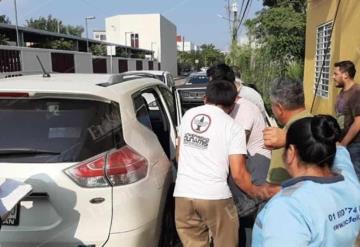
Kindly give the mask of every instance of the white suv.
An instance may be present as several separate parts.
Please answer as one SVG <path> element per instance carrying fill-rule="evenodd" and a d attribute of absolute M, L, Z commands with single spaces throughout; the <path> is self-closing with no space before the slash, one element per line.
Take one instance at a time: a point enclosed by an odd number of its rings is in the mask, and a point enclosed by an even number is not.
<path fill-rule="evenodd" d="M 171 246 L 174 242 L 172 191 L 172 168 L 175 159 L 176 115 L 172 94 L 166 86 L 157 80 L 149 78 L 128 78 L 118 75 L 78 74 L 53 74 L 49 79 L 39 75 L 25 76 L 0 80 L 0 176 L 19 180 L 33 185 L 33 193 L 23 200 L 7 219 L 0 232 L 0 243 L 2 247 L 27 246 Z"/>
<path fill-rule="evenodd" d="M 161 81 L 171 90 L 175 87 L 175 81 L 172 75 L 168 71 L 150 70 L 141 70 L 137 71 L 130 71 L 122 73 L 124 75 L 137 75 L 147 77 L 145 76 L 150 75 L 157 79 Z"/>

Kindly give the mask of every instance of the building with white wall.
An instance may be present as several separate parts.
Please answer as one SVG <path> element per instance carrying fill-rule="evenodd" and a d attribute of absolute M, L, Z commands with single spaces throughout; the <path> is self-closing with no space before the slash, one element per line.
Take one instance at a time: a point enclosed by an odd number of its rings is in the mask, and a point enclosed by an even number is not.
<path fill-rule="evenodd" d="M 176 26 L 160 14 L 130 14 L 126 15 L 120 15 L 109 17 L 105 19 L 106 36 L 107 42 L 143 49 L 152 50 L 154 54 L 152 59 L 159 61 L 161 64 L 161 70 L 166 70 L 175 75 L 177 74 L 177 55 L 176 32 Z"/>
<path fill-rule="evenodd" d="M 107 40 L 106 37 L 106 31 L 104 30 L 93 30 L 93 39 L 101 41 L 105 41 Z"/>
<path fill-rule="evenodd" d="M 196 51 L 198 48 L 195 44 L 190 41 L 187 41 L 186 42 L 185 37 L 178 35 L 176 39 L 177 43 L 177 49 L 178 51 L 182 51 L 187 52 Z"/>

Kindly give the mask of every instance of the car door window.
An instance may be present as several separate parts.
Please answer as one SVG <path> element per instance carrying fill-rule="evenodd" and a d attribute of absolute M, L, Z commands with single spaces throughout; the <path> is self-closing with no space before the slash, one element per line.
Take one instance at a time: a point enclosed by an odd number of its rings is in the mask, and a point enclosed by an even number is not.
<path fill-rule="evenodd" d="M 145 126 L 152 130 L 151 120 L 150 119 L 148 107 L 146 100 L 140 95 L 141 96 L 137 96 L 134 100 L 134 104 L 136 115 L 137 120 Z"/>
<path fill-rule="evenodd" d="M 171 74 L 167 74 L 167 84 L 169 88 L 173 87 L 175 83 L 174 84 L 174 80 Z"/>
<path fill-rule="evenodd" d="M 170 113 L 171 118 L 174 125 L 176 125 L 176 109 L 173 95 L 172 94 L 169 90 L 163 87 L 159 87 L 159 89 L 164 99 L 168 109 Z"/>
<path fill-rule="evenodd" d="M 165 153 L 170 157 L 170 123 L 167 117 L 164 106 L 163 106 L 158 94 L 154 89 L 149 89 L 142 92 L 135 97 L 134 104 L 138 121 L 144 125 L 152 130 L 156 135 Z"/>

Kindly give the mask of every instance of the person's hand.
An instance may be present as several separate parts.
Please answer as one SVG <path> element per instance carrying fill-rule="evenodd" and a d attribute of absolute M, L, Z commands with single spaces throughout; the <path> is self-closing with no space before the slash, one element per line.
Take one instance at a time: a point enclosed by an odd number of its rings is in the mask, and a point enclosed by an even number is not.
<path fill-rule="evenodd" d="M 255 187 L 253 195 L 255 197 L 262 200 L 268 200 L 278 192 L 280 191 L 281 187 L 277 185 L 274 185 L 266 183 L 266 184 L 258 186 Z"/>
<path fill-rule="evenodd" d="M 285 146 L 286 138 L 286 131 L 283 129 L 275 127 L 268 127 L 263 130 L 263 134 L 264 144 L 267 149 L 277 149 L 282 147 Z"/>

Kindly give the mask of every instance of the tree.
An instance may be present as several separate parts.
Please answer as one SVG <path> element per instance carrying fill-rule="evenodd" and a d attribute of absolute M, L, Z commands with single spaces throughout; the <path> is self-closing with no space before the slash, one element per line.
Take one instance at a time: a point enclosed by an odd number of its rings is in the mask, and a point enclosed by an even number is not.
<path fill-rule="evenodd" d="M 306 22 L 305 15 L 296 11 L 289 7 L 274 7 L 272 8 L 262 10 L 254 19 L 250 20 L 246 23 L 248 27 L 254 35 L 257 43 L 259 43 L 269 54 L 274 60 L 279 62 L 286 72 L 286 66 L 295 61 L 304 61 L 305 45 L 305 30 Z"/>
<path fill-rule="evenodd" d="M 63 29 L 62 33 L 66 33 L 67 34 L 81 37 L 83 32 L 84 32 L 84 28 L 81 26 L 75 26 L 67 25 L 65 28 L 65 32 L 63 28 L 62 31 Z"/>
<path fill-rule="evenodd" d="M 11 24 L 9 17 L 8 17 L 5 15 L 0 15 L 0 23 L 9 24 Z"/>
<path fill-rule="evenodd" d="M 0 34 L 0 45 L 8 45 L 8 42 L 9 40 L 7 36 L 3 34 Z"/>
<path fill-rule="evenodd" d="M 65 50 L 74 50 L 74 42 L 69 40 L 66 40 L 62 38 L 54 40 L 48 39 L 40 43 L 33 44 L 31 47 L 38 48 L 50 49 Z"/>
<path fill-rule="evenodd" d="M 4 34 L 0 34 L 0 45 L 8 45 L 9 38 Z M 0 15 L 0 23 L 11 24 L 10 20 L 9 19 L 6 15 Z"/>
<path fill-rule="evenodd" d="M 94 44 L 90 46 L 90 51 L 91 51 L 93 55 L 98 56 L 106 56 L 107 54 L 107 50 L 105 45 L 103 44 Z"/>
<path fill-rule="evenodd" d="M 62 38 L 59 39 L 51 41 L 48 42 L 48 47 L 46 47 L 52 49 L 65 50 L 73 50 L 74 46 L 74 44 L 73 42 L 69 40 L 65 40 Z"/>
<path fill-rule="evenodd" d="M 200 51 L 200 59 L 204 67 L 205 66 L 206 67 L 211 66 L 217 63 L 223 62 L 224 60 L 224 54 L 219 51 L 221 50 L 216 49 L 214 45 L 212 44 L 204 44 L 200 46 L 201 53 Z"/>
<path fill-rule="evenodd" d="M 212 44 L 204 44 L 200 46 L 200 50 L 188 52 L 182 51 L 178 51 L 177 59 L 178 61 L 178 67 L 179 71 L 183 71 L 194 70 L 198 69 L 202 67 L 206 67 L 214 65 L 214 64 L 224 62 L 225 58 L 225 55 Z M 196 64 L 195 62 L 197 59 L 198 63 Z"/>
<path fill-rule="evenodd" d="M 241 72 L 241 77 L 245 82 L 254 83 L 263 95 L 265 103 L 269 106 L 268 90 L 270 81 L 279 76 L 287 76 L 299 79 L 303 78 L 303 65 L 305 49 L 306 4 L 306 0 L 263 0 L 265 6 L 254 18 L 245 22 L 249 43 L 244 45 L 233 44 L 226 58 L 226 62 L 231 65 Z"/>
<path fill-rule="evenodd" d="M 273 7 L 281 7 L 279 6 L 285 7 L 289 7 L 296 11 L 297 12 L 301 13 L 306 14 L 307 0 L 263 0 L 263 4 L 264 6 Z"/>
<path fill-rule="evenodd" d="M 40 17 L 37 19 L 30 18 L 29 20 L 26 20 L 27 26 L 31 28 L 43 30 L 53 32 L 58 32 L 60 33 L 73 35 L 81 37 L 81 35 L 84 31 L 84 28 L 81 26 L 63 25 L 62 21 L 52 17 L 50 14 L 47 18 L 43 17 Z"/>

